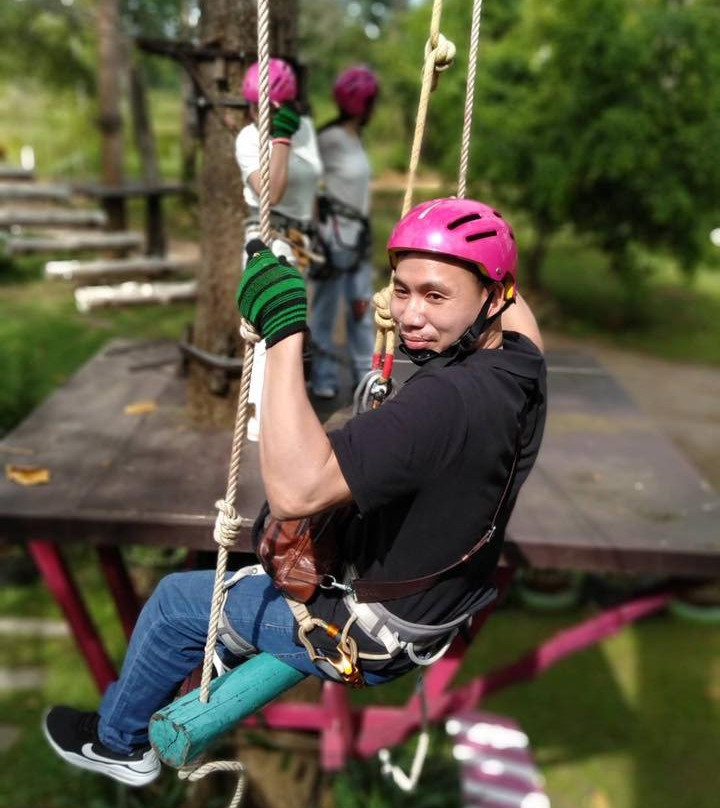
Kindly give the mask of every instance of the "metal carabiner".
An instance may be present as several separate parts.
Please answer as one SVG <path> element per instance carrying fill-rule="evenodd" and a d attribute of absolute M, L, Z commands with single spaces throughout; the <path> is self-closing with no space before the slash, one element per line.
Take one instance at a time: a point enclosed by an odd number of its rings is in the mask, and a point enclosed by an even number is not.
<path fill-rule="evenodd" d="M 328 590 L 333 589 L 338 589 L 348 594 L 353 594 L 353 589 L 351 585 L 340 582 L 332 574 L 325 574 L 318 586 L 322 589 Z"/>
<path fill-rule="evenodd" d="M 361 688 L 366 686 L 360 670 L 349 654 L 338 644 L 337 651 L 338 655 L 337 659 L 333 659 L 329 656 L 325 656 L 325 660 L 329 663 L 342 679 L 347 684 L 354 688 Z"/>

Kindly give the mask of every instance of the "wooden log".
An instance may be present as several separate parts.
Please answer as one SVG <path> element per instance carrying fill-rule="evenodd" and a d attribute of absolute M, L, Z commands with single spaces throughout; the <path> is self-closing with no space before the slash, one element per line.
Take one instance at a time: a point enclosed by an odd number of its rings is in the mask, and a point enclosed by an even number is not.
<path fill-rule="evenodd" d="M 143 236 L 137 232 L 123 232 L 64 234 L 55 236 L 35 237 L 11 237 L 7 239 L 5 248 L 8 255 L 16 255 L 49 252 L 72 252 L 100 250 L 118 250 L 135 249 L 141 247 L 143 243 Z"/>
<path fill-rule="evenodd" d="M 197 293 L 197 285 L 195 280 L 181 282 L 145 282 L 129 281 L 116 285 L 88 286 L 80 287 L 75 290 L 74 295 L 77 309 L 83 313 L 93 309 L 111 307 L 122 307 L 135 305 L 164 304 L 195 301 Z"/>
<path fill-rule="evenodd" d="M 71 187 L 65 184 L 16 182 L 2 182 L 0 186 L 0 201 L 15 200 L 23 199 L 27 200 L 68 201 L 71 196 Z"/>
<path fill-rule="evenodd" d="M 0 181 L 10 181 L 14 180 L 23 181 L 30 181 L 34 179 L 34 171 L 30 169 L 26 169 L 19 166 L 15 166 L 4 164 L 0 166 Z"/>
<path fill-rule="evenodd" d="M 151 717 L 149 728 L 150 741 L 161 760 L 167 765 L 178 768 L 195 759 L 212 741 L 232 728 L 235 724 L 258 710 L 270 701 L 305 678 L 304 674 L 267 653 L 261 653 L 244 662 L 240 666 L 211 682 L 209 699 L 207 703 L 200 703 L 199 688 L 177 699 Z"/>
<path fill-rule="evenodd" d="M 107 216 L 101 209 L 59 209 L 0 209 L 0 228 L 4 228 L 16 226 L 39 227 L 95 227 L 104 226 L 107 222 Z"/>
<path fill-rule="evenodd" d="M 103 279 L 108 280 L 131 279 L 141 277 L 160 277 L 175 273 L 185 273 L 194 274 L 198 261 L 167 258 L 160 258 L 147 256 L 121 259 L 93 260 L 89 261 L 71 260 L 50 261 L 45 264 L 45 277 L 49 279 L 76 280 L 86 281 Z"/>

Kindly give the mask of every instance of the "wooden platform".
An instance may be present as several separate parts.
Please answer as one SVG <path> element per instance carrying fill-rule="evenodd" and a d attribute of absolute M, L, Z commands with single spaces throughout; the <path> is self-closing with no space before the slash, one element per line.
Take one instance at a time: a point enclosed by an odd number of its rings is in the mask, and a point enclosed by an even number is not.
<path fill-rule="evenodd" d="M 212 549 L 213 502 L 224 493 L 230 444 L 230 432 L 194 426 L 184 412 L 184 381 L 175 376 L 176 345 L 116 340 L 96 356 L 0 444 L 2 462 L 47 466 L 52 476 L 49 484 L 25 489 L 3 478 L 0 482 L 0 540 L 44 539 L 55 542 L 76 541 L 103 544 L 160 544 Z M 638 410 L 615 380 L 589 356 L 576 354 L 549 355 L 550 411 L 546 435 L 538 464 L 521 495 L 508 530 L 507 554 L 513 561 L 537 566 L 678 576 L 720 577 L 720 499 L 666 437 Z M 257 444 L 248 444 L 241 477 L 239 512 L 253 518 L 264 498 L 258 475 Z M 126 415 L 125 406 L 140 401 L 154 401 L 158 408 L 145 415 Z M 238 549 L 249 550 L 247 534 Z"/>

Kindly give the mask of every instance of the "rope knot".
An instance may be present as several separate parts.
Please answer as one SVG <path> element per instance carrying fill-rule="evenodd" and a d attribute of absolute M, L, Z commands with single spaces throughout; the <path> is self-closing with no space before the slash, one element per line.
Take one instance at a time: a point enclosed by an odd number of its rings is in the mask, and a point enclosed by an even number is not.
<path fill-rule="evenodd" d="M 448 69 L 452 64 L 454 60 L 456 52 L 456 48 L 453 42 L 441 34 L 437 34 L 437 43 L 434 46 L 431 38 L 426 42 L 425 49 L 425 61 L 432 57 L 433 63 L 433 70 L 432 91 L 436 88 L 438 76 L 442 72 Z"/>
<path fill-rule="evenodd" d="M 240 327 L 240 335 L 245 340 L 252 343 L 256 343 L 260 341 L 261 337 L 252 324 L 244 318 L 242 317 Z"/>
<path fill-rule="evenodd" d="M 238 515 L 233 505 L 226 500 L 219 500 L 214 504 L 218 510 L 213 533 L 214 541 L 219 545 L 226 548 L 232 547 L 237 539 L 243 524 L 243 517 Z"/>
<path fill-rule="evenodd" d="M 374 317 L 376 326 L 384 331 L 394 330 L 395 324 L 390 309 L 390 302 L 392 294 L 392 285 L 390 284 L 373 295 L 372 301 L 375 308 L 375 313 Z"/>

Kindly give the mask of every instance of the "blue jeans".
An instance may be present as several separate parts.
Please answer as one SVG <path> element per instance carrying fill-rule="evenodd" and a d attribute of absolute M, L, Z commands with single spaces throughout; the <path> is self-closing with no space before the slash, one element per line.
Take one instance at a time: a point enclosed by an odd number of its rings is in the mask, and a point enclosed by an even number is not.
<path fill-rule="evenodd" d="M 354 387 L 370 369 L 374 343 L 374 330 L 372 310 L 369 303 L 373 293 L 372 266 L 369 260 L 363 258 L 356 271 L 348 272 L 357 258 L 356 252 L 333 246 L 330 250 L 330 260 L 338 273 L 332 279 L 314 282 L 310 326 L 312 338 L 320 350 L 313 356 L 312 371 L 312 388 L 338 390 L 339 384 L 337 361 L 333 356 L 337 351 L 333 337 L 341 299 L 344 300 L 347 341 Z M 357 303 L 365 302 L 365 311 L 358 318 Z"/>
<path fill-rule="evenodd" d="M 131 637 L 119 679 L 108 688 L 100 704 L 99 737 L 103 744 L 120 753 L 129 753 L 136 747 L 147 744 L 149 720 L 153 713 L 171 701 L 179 685 L 203 660 L 215 574 L 213 570 L 172 574 L 162 579 L 143 608 Z M 304 648 L 295 642 L 295 621 L 283 597 L 265 574 L 242 578 L 228 590 L 225 613 L 234 630 L 258 650 L 267 652 L 302 672 L 324 678 L 322 673 L 310 660 Z M 218 650 L 226 665 L 237 664 L 240 660 L 218 645 Z M 367 684 L 377 684 L 392 678 L 381 674 L 366 673 Z"/>

